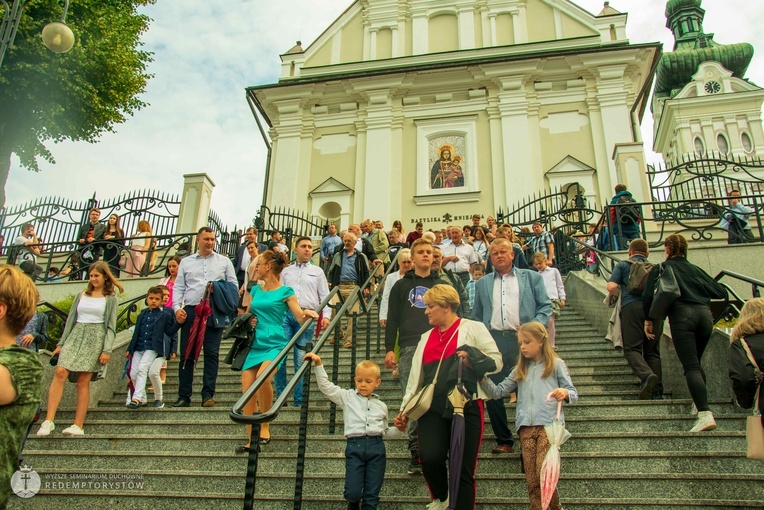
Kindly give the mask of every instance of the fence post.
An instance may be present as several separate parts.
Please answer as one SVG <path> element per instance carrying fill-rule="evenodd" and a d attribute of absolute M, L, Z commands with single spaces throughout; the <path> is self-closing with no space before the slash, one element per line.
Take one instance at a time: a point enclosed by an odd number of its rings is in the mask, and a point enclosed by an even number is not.
<path fill-rule="evenodd" d="M 215 184 L 206 173 L 184 174 L 184 184 L 180 207 L 176 233 L 183 233 L 196 232 L 200 228 L 207 225 L 208 221 L 212 191 L 215 186 Z"/>

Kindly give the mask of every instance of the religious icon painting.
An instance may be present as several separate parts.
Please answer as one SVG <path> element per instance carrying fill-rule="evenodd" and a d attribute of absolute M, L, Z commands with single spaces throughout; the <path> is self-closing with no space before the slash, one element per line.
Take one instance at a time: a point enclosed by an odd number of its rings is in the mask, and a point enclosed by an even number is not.
<path fill-rule="evenodd" d="M 436 189 L 459 188 L 464 187 L 465 183 L 464 178 L 464 171 L 465 163 L 464 158 L 465 136 L 441 136 L 428 140 L 430 159 L 430 189 Z"/>

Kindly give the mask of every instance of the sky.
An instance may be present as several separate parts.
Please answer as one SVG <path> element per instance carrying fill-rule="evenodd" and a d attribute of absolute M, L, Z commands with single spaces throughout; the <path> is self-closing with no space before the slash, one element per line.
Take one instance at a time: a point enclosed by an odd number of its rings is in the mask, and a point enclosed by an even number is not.
<path fill-rule="evenodd" d="M 153 21 L 143 38 L 145 49 L 155 53 L 148 72 L 154 74 L 142 99 L 150 104 L 96 143 L 78 142 L 49 143 L 56 164 L 41 163 L 41 172 L 34 173 L 22 168 L 14 157 L 7 186 L 7 207 L 42 196 L 55 195 L 82 201 L 94 193 L 103 200 L 136 189 L 156 189 L 181 194 L 184 174 L 206 172 L 215 184 L 211 206 L 229 227 L 247 225 L 255 215 L 261 202 L 267 150 L 245 98 L 244 87 L 278 82 L 280 71 L 279 56 L 301 39 L 304 49 L 350 5 L 352 0 L 160 0 L 143 10 Z M 705 32 L 714 34 L 718 43 L 752 42 L 756 54 L 746 76 L 753 82 L 764 87 L 764 39 L 757 30 L 764 18 L 764 2 L 745 0 L 704 0 Z M 665 0 L 610 0 L 611 7 L 628 14 L 627 35 L 632 43 L 663 42 L 665 52 L 673 49 L 673 37 L 665 25 Z M 648 163 L 661 161 L 652 151 L 652 120 L 648 111 L 642 123 Z M 578 0 L 574 2 L 595 14 L 602 10 L 603 0 Z M 70 16 L 67 23 L 74 25 L 77 21 Z"/>

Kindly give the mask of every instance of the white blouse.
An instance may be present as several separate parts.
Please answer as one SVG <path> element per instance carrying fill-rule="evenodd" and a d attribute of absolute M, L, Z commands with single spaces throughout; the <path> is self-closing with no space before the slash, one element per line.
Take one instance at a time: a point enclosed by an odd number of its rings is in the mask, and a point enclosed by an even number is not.
<path fill-rule="evenodd" d="M 77 309 L 77 323 L 104 323 L 105 319 L 106 303 L 106 297 L 90 297 L 83 294 L 80 299 Z"/>

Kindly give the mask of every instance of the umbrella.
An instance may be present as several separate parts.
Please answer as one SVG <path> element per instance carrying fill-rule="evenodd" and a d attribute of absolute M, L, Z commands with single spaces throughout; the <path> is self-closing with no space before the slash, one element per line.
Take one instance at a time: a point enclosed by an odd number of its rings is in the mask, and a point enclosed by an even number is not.
<path fill-rule="evenodd" d="M 121 379 L 127 377 L 128 381 L 128 389 L 131 396 L 135 390 L 134 384 L 130 376 L 132 362 L 132 358 L 128 358 L 125 363 L 124 370 Z"/>
<path fill-rule="evenodd" d="M 572 435 L 566 430 L 564 421 L 559 420 L 562 408 L 562 402 L 558 400 L 558 406 L 556 418 L 549 425 L 545 425 L 545 430 L 550 444 L 550 448 L 545 457 L 541 467 L 541 494 L 542 510 L 547 509 L 556 490 L 559 479 L 561 459 L 560 458 L 559 447 L 567 441 Z M 550 399 L 551 392 L 547 397 L 548 402 Z"/>
<path fill-rule="evenodd" d="M 212 314 L 212 309 L 209 298 L 213 284 L 210 281 L 207 285 L 203 298 L 195 308 L 195 314 L 193 322 L 191 326 L 188 340 L 184 356 L 184 365 L 193 356 L 194 363 L 198 360 L 203 344 L 208 317 Z"/>
<path fill-rule="evenodd" d="M 462 464 L 465 438 L 465 430 L 464 407 L 471 399 L 469 392 L 465 387 L 462 380 L 463 366 L 463 358 L 458 357 L 458 375 L 457 384 L 448 395 L 448 399 L 451 403 L 453 407 L 453 411 L 449 457 L 449 509 L 454 510 L 456 507 Z"/>

